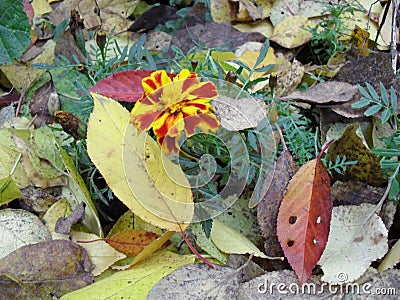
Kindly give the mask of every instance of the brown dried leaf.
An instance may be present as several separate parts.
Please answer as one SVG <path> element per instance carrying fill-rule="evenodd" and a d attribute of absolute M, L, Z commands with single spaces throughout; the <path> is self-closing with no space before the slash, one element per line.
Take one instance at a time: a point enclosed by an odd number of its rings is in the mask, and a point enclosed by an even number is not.
<path fill-rule="evenodd" d="M 315 85 L 306 91 L 304 92 L 300 91 L 296 91 L 283 98 L 289 100 L 295 100 L 308 103 L 315 104 L 326 104 L 331 103 L 346 102 L 351 100 L 352 98 L 358 91 L 357 87 L 345 82 L 332 81 L 324 82 Z"/>
<path fill-rule="evenodd" d="M 359 124 L 353 124 L 348 126 L 340 138 L 331 145 L 328 150 L 328 160 L 334 162 L 337 156 L 341 157 L 346 156 L 346 161 L 358 161 L 358 164 L 347 166 L 346 171 L 341 174 L 335 174 L 337 178 L 343 181 L 361 181 L 373 186 L 381 186 L 383 182 L 383 177 L 379 161 L 376 155 L 371 152 L 364 144 L 356 132 L 359 127 Z"/>
<path fill-rule="evenodd" d="M 38 128 L 43 126 L 52 122 L 52 117 L 49 111 L 48 107 L 48 103 L 51 95 L 56 93 L 56 88 L 51 79 L 35 91 L 32 96 L 30 102 L 29 107 L 29 111 L 32 116 L 36 117 L 33 124 Z"/>
<path fill-rule="evenodd" d="M 272 257 L 285 256 L 278 240 L 276 226 L 277 228 L 277 218 L 280 205 L 290 179 L 295 172 L 297 168 L 289 151 L 285 149 L 277 161 L 273 178 L 270 186 L 264 197 L 260 202 L 257 208 L 257 214 L 258 222 L 264 238 L 265 238 L 264 251 L 267 255 Z M 270 264 L 277 268 L 282 268 L 282 262 L 278 261 L 269 261 Z"/>
<path fill-rule="evenodd" d="M 65 217 L 62 217 L 58 219 L 55 225 L 55 232 L 58 233 L 65 234 L 69 234 L 73 225 L 84 219 L 85 215 L 85 207 L 86 205 L 82 202 L 75 207 L 75 208 L 68 217 L 64 218 Z"/>
<path fill-rule="evenodd" d="M 362 203 L 367 203 L 376 204 L 380 200 L 384 193 L 385 188 L 374 187 L 367 184 L 363 182 L 357 181 L 348 181 L 344 182 L 338 181 L 333 184 L 331 188 L 331 192 L 334 203 L 335 206 L 340 205 L 358 205 Z"/>

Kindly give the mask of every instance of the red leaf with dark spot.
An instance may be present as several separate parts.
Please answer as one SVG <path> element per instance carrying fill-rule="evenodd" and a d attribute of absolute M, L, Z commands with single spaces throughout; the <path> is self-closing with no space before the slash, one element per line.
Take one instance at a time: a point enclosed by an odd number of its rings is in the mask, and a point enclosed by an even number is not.
<path fill-rule="evenodd" d="M 289 183 L 286 194 L 283 199 L 279 210 L 277 222 L 277 233 L 279 241 L 287 259 L 298 277 L 300 284 L 305 283 L 310 276 L 313 269 L 317 263 L 325 248 L 328 239 L 332 207 L 329 176 L 325 168 L 319 159 L 314 159 L 301 167 L 293 177 Z"/>
<path fill-rule="evenodd" d="M 126 71 L 118 72 L 107 77 L 97 82 L 94 86 L 89 89 L 89 91 L 94 92 L 107 97 L 111 98 L 115 98 L 122 102 L 135 102 L 142 97 L 144 91 L 142 85 L 142 79 L 150 75 L 154 70 L 134 70 L 132 71 Z"/>

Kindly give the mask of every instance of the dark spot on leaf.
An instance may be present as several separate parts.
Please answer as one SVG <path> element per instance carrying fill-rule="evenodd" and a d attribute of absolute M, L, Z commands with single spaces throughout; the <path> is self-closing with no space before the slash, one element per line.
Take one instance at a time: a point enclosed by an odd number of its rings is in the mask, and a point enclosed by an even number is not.
<path fill-rule="evenodd" d="M 289 223 L 291 224 L 295 224 L 295 223 L 297 220 L 297 216 L 290 216 L 289 219 Z"/>
<path fill-rule="evenodd" d="M 294 245 L 294 241 L 293 240 L 289 240 L 287 243 L 288 247 L 292 247 Z"/>

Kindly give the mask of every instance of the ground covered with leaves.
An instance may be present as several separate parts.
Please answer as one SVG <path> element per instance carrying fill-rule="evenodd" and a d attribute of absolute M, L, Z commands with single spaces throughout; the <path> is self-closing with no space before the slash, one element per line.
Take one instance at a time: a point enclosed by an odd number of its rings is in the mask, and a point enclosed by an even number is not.
<path fill-rule="evenodd" d="M 397 69 L 397 1 L 232 0 L 108 1 L 24 1 L 0 0 L 0 234 L 0 296 L 5 299 L 264 299 L 308 298 L 397 299 L 400 292 L 398 264 L 400 260 L 399 226 L 400 156 L 399 79 Z"/>

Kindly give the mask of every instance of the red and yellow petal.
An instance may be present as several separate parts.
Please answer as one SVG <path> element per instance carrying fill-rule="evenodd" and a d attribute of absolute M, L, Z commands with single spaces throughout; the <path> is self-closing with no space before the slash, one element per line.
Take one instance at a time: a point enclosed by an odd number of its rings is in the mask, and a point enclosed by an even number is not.
<path fill-rule="evenodd" d="M 178 75 L 174 77 L 173 81 L 175 82 L 189 78 L 197 78 L 197 74 L 195 72 L 191 72 L 187 69 L 182 69 Z"/>
<path fill-rule="evenodd" d="M 163 114 L 163 112 L 150 110 L 145 113 L 141 114 L 134 114 L 136 115 L 131 114 L 130 119 L 130 123 L 132 123 L 141 131 L 149 130 L 153 125 L 155 121 L 158 118 Z"/>
<path fill-rule="evenodd" d="M 158 137 L 157 140 L 160 146 L 162 147 L 163 151 L 164 152 L 168 154 L 177 153 L 179 152 L 179 145 L 180 135 L 175 137 L 168 136 Z"/>
<path fill-rule="evenodd" d="M 182 122 L 183 118 L 183 117 L 182 113 L 175 114 L 171 114 L 165 113 L 153 123 L 153 129 L 154 133 L 158 136 L 164 136 L 168 135 L 173 136 L 180 134 L 180 132 L 184 130 L 184 122 Z"/>
<path fill-rule="evenodd" d="M 172 82 L 171 78 L 170 78 L 165 70 L 160 70 L 158 71 L 152 72 L 150 76 L 143 78 L 142 82 L 143 90 L 144 88 L 144 93 L 147 95 L 152 93 L 161 87 L 166 85 Z"/>
<path fill-rule="evenodd" d="M 194 135 L 196 127 L 197 128 L 199 128 L 202 132 L 207 133 L 210 131 L 215 131 L 219 128 L 220 124 L 220 123 L 214 114 L 210 113 L 208 114 L 199 114 L 190 116 L 184 119 L 185 121 L 185 125 L 184 129 L 187 137 Z"/>

